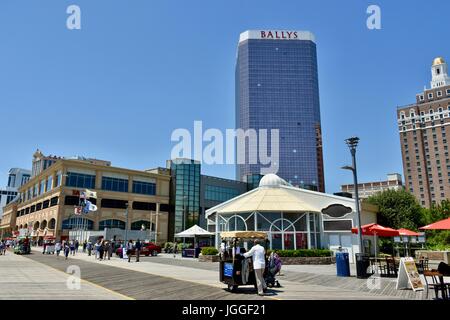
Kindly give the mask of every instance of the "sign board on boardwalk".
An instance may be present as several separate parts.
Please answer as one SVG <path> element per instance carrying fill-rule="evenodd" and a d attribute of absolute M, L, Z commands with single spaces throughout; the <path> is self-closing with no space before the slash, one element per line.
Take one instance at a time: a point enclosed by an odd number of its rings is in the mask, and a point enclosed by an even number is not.
<path fill-rule="evenodd" d="M 410 257 L 405 258 L 401 258 L 400 262 L 396 289 L 402 289 L 411 288 L 415 291 L 419 291 L 424 290 L 424 286 L 421 279 L 416 266 L 414 259 Z"/>

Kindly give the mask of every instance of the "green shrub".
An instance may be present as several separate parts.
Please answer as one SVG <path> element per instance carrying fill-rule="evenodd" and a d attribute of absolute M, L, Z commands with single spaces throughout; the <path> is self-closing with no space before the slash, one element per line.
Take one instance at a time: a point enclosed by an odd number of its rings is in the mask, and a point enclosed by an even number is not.
<path fill-rule="evenodd" d="M 166 242 L 164 245 L 164 249 L 169 249 L 173 247 L 173 243 L 169 242 Z"/>
<path fill-rule="evenodd" d="M 193 244 L 187 243 L 179 243 L 177 247 L 178 249 L 178 251 L 180 251 L 184 249 L 186 249 L 193 248 Z"/>
<path fill-rule="evenodd" d="M 218 254 L 218 250 L 214 247 L 203 247 L 201 251 L 202 255 L 216 255 Z"/>
<path fill-rule="evenodd" d="M 281 257 L 330 257 L 333 255 L 331 250 L 323 249 L 299 249 L 297 250 L 268 250 L 268 254 L 269 254 L 273 251 L 279 255 Z"/>

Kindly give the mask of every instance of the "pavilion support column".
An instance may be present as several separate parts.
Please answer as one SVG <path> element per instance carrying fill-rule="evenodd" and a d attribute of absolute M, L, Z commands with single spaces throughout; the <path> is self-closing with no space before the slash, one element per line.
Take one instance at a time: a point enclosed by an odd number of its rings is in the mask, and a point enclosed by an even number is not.
<path fill-rule="evenodd" d="M 310 221 L 310 214 L 309 211 L 306 215 L 307 221 L 307 245 L 308 249 L 311 249 L 311 238 Z"/>
<path fill-rule="evenodd" d="M 219 215 L 217 211 L 215 214 L 215 244 L 216 248 L 218 248 L 220 247 L 219 238 Z"/>

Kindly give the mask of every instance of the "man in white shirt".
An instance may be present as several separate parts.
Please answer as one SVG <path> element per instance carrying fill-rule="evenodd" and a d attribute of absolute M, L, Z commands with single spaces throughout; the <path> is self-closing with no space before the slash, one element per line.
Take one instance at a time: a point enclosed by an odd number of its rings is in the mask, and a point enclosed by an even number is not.
<path fill-rule="evenodd" d="M 267 286 L 264 280 L 263 275 L 265 267 L 265 249 L 259 243 L 259 239 L 254 241 L 255 244 L 249 252 L 244 253 L 244 257 L 249 258 L 247 257 L 252 257 L 253 263 L 253 267 L 255 274 L 258 291 L 258 295 L 263 296 L 264 292 L 267 288 Z"/>

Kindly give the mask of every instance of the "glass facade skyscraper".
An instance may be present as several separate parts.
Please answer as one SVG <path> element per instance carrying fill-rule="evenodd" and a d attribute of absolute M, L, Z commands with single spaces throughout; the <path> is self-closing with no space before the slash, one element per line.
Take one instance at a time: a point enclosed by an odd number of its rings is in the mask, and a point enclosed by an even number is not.
<path fill-rule="evenodd" d="M 279 129 L 279 156 L 278 171 L 274 172 L 293 185 L 313 190 L 324 191 L 324 183 L 321 130 L 316 46 L 314 37 L 310 32 L 292 31 L 282 31 L 252 30 L 241 33 L 238 51 L 236 69 L 236 127 L 245 130 L 254 129 L 258 132 L 262 129 L 267 129 L 270 138 L 270 129 Z M 246 158 L 246 164 L 237 164 L 237 180 L 246 181 L 248 176 L 260 174 L 262 167 L 269 167 L 258 164 L 252 164 L 248 163 L 249 153 L 248 147 L 245 152 Z M 272 152 L 270 142 L 267 147 L 269 156 Z"/>
<path fill-rule="evenodd" d="M 170 166 L 172 178 L 172 184 L 171 191 L 172 195 L 171 200 L 174 207 L 174 218 L 171 222 L 173 233 L 178 233 L 191 227 L 196 224 L 199 224 L 200 196 L 200 170 L 201 166 L 200 162 L 188 159 L 177 159 L 177 161 L 171 161 Z"/>

